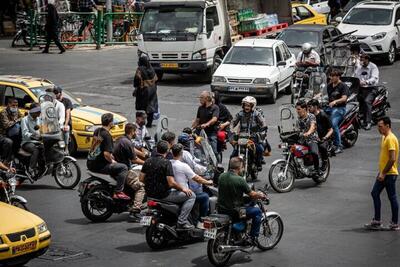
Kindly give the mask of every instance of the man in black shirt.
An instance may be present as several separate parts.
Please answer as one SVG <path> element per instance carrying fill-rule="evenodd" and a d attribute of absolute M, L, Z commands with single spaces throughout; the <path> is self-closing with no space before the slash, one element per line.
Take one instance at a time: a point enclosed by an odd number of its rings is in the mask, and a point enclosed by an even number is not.
<path fill-rule="evenodd" d="M 142 168 L 139 178 L 140 182 L 144 183 L 146 193 L 149 198 L 153 198 L 178 204 L 182 204 L 179 216 L 178 217 L 178 227 L 182 229 L 191 229 L 194 227 L 189 223 L 188 218 L 195 202 L 196 196 L 190 189 L 184 188 L 175 182 L 173 170 L 171 162 L 165 158 L 169 149 L 169 145 L 167 141 L 162 140 L 157 143 L 157 155 L 146 160 Z"/>
<path fill-rule="evenodd" d="M 343 152 L 342 148 L 340 131 L 339 126 L 343 119 L 346 112 L 346 107 L 347 99 L 350 93 L 348 88 L 346 84 L 345 84 L 340 80 L 341 74 L 339 70 L 333 70 L 330 75 L 331 80 L 327 88 L 329 100 L 329 107 L 325 110 L 331 118 L 332 125 L 334 130 L 334 144 L 336 148 L 335 153 L 337 154 Z"/>
<path fill-rule="evenodd" d="M 332 136 L 333 132 L 332 124 L 329 117 L 325 112 L 320 109 L 320 105 L 318 100 L 313 99 L 308 102 L 308 106 L 309 112 L 315 115 L 317 124 L 317 131 L 319 139 L 319 150 L 323 163 L 320 170 L 324 171 L 327 165 L 326 165 L 328 157 L 328 142 Z"/>
<path fill-rule="evenodd" d="M 64 104 L 65 110 L 65 120 L 63 128 L 61 130 L 63 131 L 63 135 L 66 147 L 68 151 L 68 147 L 70 138 L 70 134 L 72 127 L 71 112 L 73 108 L 73 106 L 71 100 L 63 96 L 62 89 L 61 87 L 57 86 L 53 89 L 53 93 L 55 94 L 57 100 Z"/>
<path fill-rule="evenodd" d="M 204 130 L 208 137 L 211 146 L 216 156 L 218 154 L 217 147 L 217 131 L 218 129 L 217 124 L 219 116 L 219 107 L 214 104 L 213 100 L 212 93 L 208 91 L 203 91 L 199 97 L 200 105 L 197 112 L 196 118 L 192 124 L 192 128 L 200 128 Z"/>
<path fill-rule="evenodd" d="M 87 162 L 87 166 L 90 171 L 107 174 L 117 180 L 117 184 L 115 190 L 113 198 L 129 200 L 130 198 L 123 191 L 126 177 L 128 172 L 128 168 L 126 165 L 116 162 L 112 154 L 113 150 L 113 142 L 111 134 L 109 132 L 113 125 L 113 114 L 109 113 L 106 113 L 101 116 L 102 127 L 95 130 L 93 137 L 92 144 L 88 155 Z"/>

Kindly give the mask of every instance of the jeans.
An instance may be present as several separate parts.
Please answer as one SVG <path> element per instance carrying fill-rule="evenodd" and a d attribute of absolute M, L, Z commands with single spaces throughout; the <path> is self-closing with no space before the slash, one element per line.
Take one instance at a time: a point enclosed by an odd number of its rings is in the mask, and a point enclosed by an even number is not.
<path fill-rule="evenodd" d="M 251 237 L 257 237 L 259 236 L 260 228 L 262 220 L 262 212 L 259 207 L 250 206 L 248 207 L 246 207 L 246 217 L 252 219 L 252 222 L 250 234 Z"/>
<path fill-rule="evenodd" d="M 217 136 L 216 133 L 212 133 L 214 134 L 208 134 L 208 140 L 211 146 L 213 151 L 216 156 L 218 155 L 217 142 L 218 144 L 217 140 Z"/>
<path fill-rule="evenodd" d="M 332 122 L 332 126 L 334 131 L 334 144 L 336 147 L 340 147 L 341 145 L 341 140 L 340 127 L 339 129 L 340 124 L 342 121 L 346 112 L 346 107 L 336 107 L 332 108 L 328 108 L 326 111 L 330 116 Z"/>
<path fill-rule="evenodd" d="M 179 216 L 178 217 L 178 224 L 182 225 L 186 224 L 190 224 L 188 220 L 188 216 L 189 216 L 194 205 L 195 204 L 196 196 L 194 193 L 189 197 L 183 192 L 174 190 L 174 191 L 169 192 L 171 193 L 166 197 L 161 200 L 165 201 L 170 202 L 177 204 L 182 204 Z"/>
<path fill-rule="evenodd" d="M 209 211 L 209 196 L 207 193 L 203 192 L 199 193 L 196 193 L 196 202 L 199 204 L 200 218 L 203 217 L 207 216 Z"/>
<path fill-rule="evenodd" d="M 66 147 L 68 147 L 70 138 L 70 131 L 63 131 L 62 134 L 63 132 L 63 137 Z"/>
<path fill-rule="evenodd" d="M 371 123 L 372 119 L 372 104 L 375 98 L 375 88 L 373 87 L 369 87 L 365 88 L 360 88 L 358 99 L 360 103 L 360 112 L 363 116 L 365 124 L 366 123 Z"/>
<path fill-rule="evenodd" d="M 314 142 L 307 142 L 307 146 L 308 146 L 310 150 L 310 154 L 312 155 L 313 159 L 314 167 L 315 171 L 319 171 L 320 168 L 319 163 L 319 150 L 318 143 Z"/>
<path fill-rule="evenodd" d="M 23 150 L 30 153 L 31 155 L 30 159 L 29 168 L 34 169 L 38 168 L 37 167 L 37 164 L 39 164 L 39 167 L 43 168 L 45 164 L 44 157 L 44 148 L 43 144 L 39 143 L 27 142 L 29 143 L 24 143 L 22 146 Z"/>
<path fill-rule="evenodd" d="M 10 162 L 12 158 L 13 149 L 13 141 L 9 138 L 5 136 L 0 135 L 0 161 L 3 160 L 7 162 Z"/>
<path fill-rule="evenodd" d="M 391 205 L 392 215 L 392 223 L 397 224 L 398 222 L 398 212 L 399 208 L 396 193 L 396 183 L 397 175 L 386 175 L 384 181 L 380 181 L 376 180 L 371 193 L 372 198 L 373 198 L 375 214 L 374 216 L 374 220 L 381 221 L 381 204 L 380 195 L 385 187 Z"/>
<path fill-rule="evenodd" d="M 125 181 L 128 173 L 128 168 L 125 164 L 119 163 L 112 163 L 105 165 L 102 169 L 98 170 L 92 170 L 92 171 L 110 175 L 113 178 L 117 181 L 117 186 L 116 184 L 115 192 L 122 192 L 124 188 Z"/>

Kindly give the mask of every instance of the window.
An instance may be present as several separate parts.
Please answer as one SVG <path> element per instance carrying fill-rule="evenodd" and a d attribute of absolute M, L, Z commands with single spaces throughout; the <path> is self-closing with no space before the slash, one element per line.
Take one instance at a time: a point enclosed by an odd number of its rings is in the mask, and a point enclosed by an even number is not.
<path fill-rule="evenodd" d="M 283 59 L 283 58 L 281 53 L 279 47 L 276 47 L 275 50 L 276 63 L 278 63 L 284 60 Z"/>
<path fill-rule="evenodd" d="M 214 5 L 214 7 L 211 7 L 206 10 L 206 19 L 213 19 L 214 23 L 214 27 L 215 26 L 219 25 L 219 21 L 218 16 L 217 9 Z"/>
<path fill-rule="evenodd" d="M 26 92 L 19 88 L 13 88 L 13 93 L 12 95 L 11 87 L 7 87 L 6 94 L 6 98 L 9 96 L 14 97 L 18 100 L 18 104 L 19 108 L 25 108 L 25 105 L 29 103 L 33 103 L 34 102 L 33 100 Z M 9 93 L 9 92 L 11 92 L 10 96 Z M 10 90 L 7 89 L 10 88 Z"/>
<path fill-rule="evenodd" d="M 398 8 L 396 12 L 395 22 L 394 22 L 396 26 L 397 21 L 400 20 L 400 8 Z"/>
<path fill-rule="evenodd" d="M 281 45 L 279 46 L 282 56 L 283 56 L 283 60 L 286 61 L 290 59 L 291 58 L 291 54 L 285 45 Z"/>
<path fill-rule="evenodd" d="M 313 17 L 313 14 L 306 8 L 302 6 L 298 6 L 300 7 L 297 7 L 297 14 L 302 20 L 307 19 Z"/>
<path fill-rule="evenodd" d="M 320 2 L 320 0 L 310 0 L 310 3 L 308 4 L 312 5 L 316 4 Z"/>

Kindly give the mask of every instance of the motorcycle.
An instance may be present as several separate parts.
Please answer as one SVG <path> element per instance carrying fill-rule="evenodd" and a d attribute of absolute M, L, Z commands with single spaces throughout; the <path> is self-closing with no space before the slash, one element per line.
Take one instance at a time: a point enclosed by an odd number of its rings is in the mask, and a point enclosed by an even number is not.
<path fill-rule="evenodd" d="M 39 97 L 39 101 L 41 104 L 41 119 L 40 134 L 41 138 L 40 142 L 44 145 L 44 159 L 45 163 L 44 170 L 40 170 L 38 176 L 34 177 L 26 174 L 29 167 L 30 158 L 32 154 L 20 148 L 14 160 L 14 165 L 17 171 L 18 179 L 21 183 L 28 179 L 32 184 L 37 180 L 42 178 L 47 175 L 52 175 L 59 186 L 64 189 L 72 189 L 79 183 L 81 176 L 81 171 L 76 159 L 70 156 L 65 153 L 65 144 L 59 124 L 57 114 L 53 102 L 53 98 L 49 95 L 43 95 Z"/>
<path fill-rule="evenodd" d="M 293 105 L 284 105 L 280 107 L 281 120 L 281 124 L 278 128 L 281 140 L 280 148 L 283 150 L 284 159 L 279 159 L 273 162 L 269 171 L 269 180 L 270 184 L 276 192 L 283 193 L 290 192 L 293 188 L 296 179 L 311 178 L 316 184 L 320 184 L 326 181 L 330 172 L 330 161 L 328 157 L 325 167 L 322 171 L 322 175 L 315 174 L 314 163 L 309 147 L 303 144 L 300 132 L 297 126 L 295 115 L 296 114 Z M 320 166 L 322 166 L 322 160 L 319 156 Z M 291 124 L 292 128 L 288 130 L 287 126 L 290 126 Z"/>
<path fill-rule="evenodd" d="M 24 209 L 24 210 L 28 210 L 27 206 L 27 201 L 24 197 L 20 196 L 15 193 L 18 182 L 16 178 L 17 174 L 8 172 L 0 171 L 0 201 Z"/>
<path fill-rule="evenodd" d="M 21 45 L 21 41 L 22 41 L 24 45 L 29 46 L 31 41 L 30 40 L 30 32 L 29 34 L 30 23 L 27 15 L 26 12 L 19 12 L 17 15 L 16 26 L 17 24 L 17 31 L 13 38 L 11 45 L 11 47 L 15 47 Z"/>
<path fill-rule="evenodd" d="M 312 98 L 326 88 L 327 84 L 327 78 L 324 72 L 318 67 L 298 67 L 293 76 L 293 83 L 291 99 L 291 104 L 295 104 L 298 100 L 303 98 L 310 99 Z"/>
<path fill-rule="evenodd" d="M 235 251 L 244 251 L 247 249 L 253 249 L 256 247 L 263 251 L 273 249 L 280 241 L 283 234 L 284 226 L 280 215 L 273 211 L 267 211 L 264 205 L 269 205 L 270 201 L 268 199 L 264 200 L 258 200 L 248 204 L 261 208 L 262 214 L 262 218 L 260 230 L 260 235 L 254 244 L 252 243 L 249 235 L 251 227 L 251 219 L 246 219 L 246 215 L 245 208 L 239 210 L 238 218 L 231 218 L 230 216 L 221 214 L 214 214 L 207 217 L 203 218 L 204 236 L 208 240 L 207 247 L 207 255 L 210 262 L 215 266 L 225 266 L 228 262 Z"/>

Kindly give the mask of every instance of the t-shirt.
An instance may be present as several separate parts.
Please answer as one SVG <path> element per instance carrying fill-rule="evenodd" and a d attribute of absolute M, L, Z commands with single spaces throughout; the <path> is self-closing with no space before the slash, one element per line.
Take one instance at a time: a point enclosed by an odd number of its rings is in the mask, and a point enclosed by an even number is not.
<path fill-rule="evenodd" d="M 218 197 L 218 208 L 219 212 L 224 212 L 224 211 L 228 212 L 233 210 L 236 208 L 242 207 L 244 203 L 243 200 L 243 194 L 248 194 L 251 190 L 249 186 L 246 182 L 244 178 L 237 175 L 231 172 L 226 172 L 221 174 L 219 178 Z"/>
<path fill-rule="evenodd" d="M 72 111 L 73 107 L 71 100 L 67 98 L 63 97 L 61 101 L 60 102 L 64 104 L 65 108 L 65 112 L 67 109 L 71 109 L 69 110 Z M 69 124 L 70 127 L 72 127 L 72 117 L 70 117 Z"/>
<path fill-rule="evenodd" d="M 136 159 L 136 154 L 134 149 L 134 145 L 130 139 L 126 136 L 121 136 L 116 142 L 114 147 L 113 152 L 114 157 L 117 162 L 125 164 L 129 169 L 131 165 L 131 161 Z"/>
<path fill-rule="evenodd" d="M 385 136 L 382 137 L 380 154 L 379 161 L 379 169 L 381 173 L 384 169 L 386 165 L 389 160 L 389 151 L 395 151 L 395 159 L 396 159 L 392 167 L 387 174 L 388 175 L 398 175 L 398 170 L 397 165 L 399 154 L 399 145 L 397 137 L 392 133 L 389 134 L 389 135 L 385 137 Z"/>
<path fill-rule="evenodd" d="M 214 104 L 208 107 L 202 106 L 201 105 L 198 109 L 196 118 L 200 119 L 198 120 L 200 125 L 208 122 L 214 117 L 219 118 L 219 107 Z M 204 129 L 207 135 L 213 134 L 215 135 L 217 131 L 217 125 L 215 122 L 215 124 L 208 127 Z"/>
<path fill-rule="evenodd" d="M 320 57 L 318 53 L 314 50 L 310 50 L 312 51 L 307 55 L 302 52 L 299 53 L 297 57 L 297 62 L 301 62 L 310 61 L 314 62 L 316 64 L 320 64 Z"/>
<path fill-rule="evenodd" d="M 332 128 L 332 124 L 330 118 L 325 112 L 321 110 L 316 116 L 317 128 L 319 138 L 321 139 L 324 137 L 325 137 L 329 130 L 330 129 Z"/>
<path fill-rule="evenodd" d="M 314 115 L 310 113 L 308 113 L 306 117 L 303 119 L 299 118 L 299 127 L 302 132 L 303 133 L 304 133 L 308 132 L 311 127 L 312 123 L 315 123 L 316 125 L 316 119 Z M 308 136 L 306 139 L 307 142 L 314 142 L 318 140 L 317 130 L 315 132 Z"/>
<path fill-rule="evenodd" d="M 103 169 L 105 165 L 111 163 L 107 161 L 104 156 L 104 152 L 113 153 L 113 142 L 112 137 L 108 130 L 107 130 L 102 127 L 95 130 L 93 137 L 92 144 L 88 156 L 87 161 L 87 165 L 88 169 L 95 172 Z"/>
<path fill-rule="evenodd" d="M 220 104 L 218 105 L 219 109 L 219 114 L 218 121 L 223 122 L 232 121 L 233 118 L 230 112 L 227 107 L 223 104 Z"/>
<path fill-rule="evenodd" d="M 141 172 L 145 174 L 144 185 L 145 183 L 145 190 L 148 197 L 160 199 L 164 198 L 168 196 L 170 190 L 167 179 L 167 176 L 174 176 L 172 165 L 170 161 L 164 158 L 159 154 L 157 156 L 149 158 L 145 162 L 142 168 Z"/>
<path fill-rule="evenodd" d="M 178 160 L 171 160 L 174 176 L 175 181 L 184 188 L 189 188 L 189 180 L 192 180 L 196 175 L 193 171 L 189 166 L 189 165 Z"/>
<path fill-rule="evenodd" d="M 333 83 L 328 84 L 327 89 L 329 100 L 329 102 L 339 99 L 344 95 L 349 96 L 350 94 L 348 86 L 342 82 L 340 82 L 335 88 L 333 85 Z M 346 102 L 338 104 L 337 103 L 336 107 L 346 107 Z"/>

